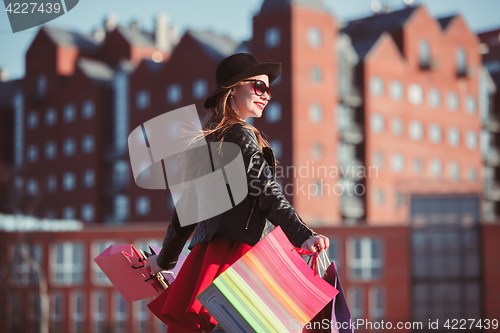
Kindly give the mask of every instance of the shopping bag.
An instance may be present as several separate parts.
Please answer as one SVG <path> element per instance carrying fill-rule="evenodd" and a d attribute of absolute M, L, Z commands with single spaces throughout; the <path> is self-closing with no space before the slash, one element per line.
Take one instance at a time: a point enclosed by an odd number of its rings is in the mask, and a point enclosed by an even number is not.
<path fill-rule="evenodd" d="M 339 292 L 332 301 L 325 306 L 305 327 L 302 331 L 304 333 L 353 333 L 354 331 L 352 327 L 352 318 L 345 297 L 335 264 L 333 260 L 326 270 L 323 279 L 335 287 Z"/>
<path fill-rule="evenodd" d="M 270 233 L 224 272 L 217 277 L 210 286 L 197 297 L 208 312 L 214 317 L 225 332 L 274 332 L 278 333 L 291 332 L 300 332 L 303 326 L 308 322 L 332 300 L 338 291 L 307 265 L 298 253 L 305 250 L 295 249 L 279 226 Z"/>
<path fill-rule="evenodd" d="M 96 263 L 126 301 L 130 302 L 145 299 L 157 295 L 169 285 L 163 276 L 159 274 L 152 276 L 148 270 L 144 268 L 145 260 L 147 256 L 144 252 L 138 250 L 131 244 L 115 244 L 110 246 L 94 259 Z"/>

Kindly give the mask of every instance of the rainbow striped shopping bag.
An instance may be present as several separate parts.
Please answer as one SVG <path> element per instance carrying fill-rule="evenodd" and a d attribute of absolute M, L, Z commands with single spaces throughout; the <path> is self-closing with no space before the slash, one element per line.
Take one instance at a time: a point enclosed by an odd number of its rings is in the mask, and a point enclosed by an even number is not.
<path fill-rule="evenodd" d="M 217 277 L 210 286 L 196 297 L 227 333 L 255 332 L 259 333 L 268 332 L 276 333 L 293 332 L 301 332 L 302 328 L 336 296 L 337 290 L 313 271 L 297 252 L 280 227 L 277 227 L 229 268 Z"/>

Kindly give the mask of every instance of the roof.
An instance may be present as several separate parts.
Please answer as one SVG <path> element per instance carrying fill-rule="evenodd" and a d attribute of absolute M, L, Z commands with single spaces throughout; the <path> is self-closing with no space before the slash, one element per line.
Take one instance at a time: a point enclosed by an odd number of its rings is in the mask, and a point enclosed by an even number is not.
<path fill-rule="evenodd" d="M 0 106 L 12 106 L 12 100 L 16 94 L 17 90 L 22 92 L 22 81 L 20 80 L 14 80 L 12 81 L 0 82 Z"/>
<path fill-rule="evenodd" d="M 360 57 L 363 58 L 370 50 L 379 38 L 385 31 L 392 35 L 401 32 L 405 24 L 414 12 L 419 6 L 412 6 L 400 10 L 373 15 L 369 17 L 354 20 L 347 23 L 344 28 L 341 29 L 341 33 L 348 35 L 351 39 L 354 48 Z"/>
<path fill-rule="evenodd" d="M 113 69 L 103 62 L 84 58 L 80 58 L 78 62 L 78 66 L 87 77 L 94 81 L 98 83 L 108 83 L 114 78 L 114 73 Z"/>
<path fill-rule="evenodd" d="M 46 32 L 50 39 L 54 41 L 58 46 L 70 47 L 74 47 L 86 52 L 93 53 L 98 51 L 100 43 L 91 36 L 68 31 L 50 27 L 44 26 L 40 29 L 42 29 Z"/>
<path fill-rule="evenodd" d="M 191 30 L 188 30 L 187 33 L 189 33 L 205 52 L 211 58 L 216 62 L 219 62 L 230 55 L 234 54 L 239 44 L 230 38 L 226 36 L 222 35 L 218 35 L 212 32 Z"/>
<path fill-rule="evenodd" d="M 264 0 L 264 1 L 261 7 L 261 12 L 271 11 L 274 10 L 290 8 L 292 5 L 296 5 L 313 8 L 314 9 L 323 11 L 325 8 L 322 0 Z"/>
<path fill-rule="evenodd" d="M 123 26 L 119 26 L 115 29 L 132 45 L 152 47 L 155 47 L 154 34 L 151 32 L 147 32 L 137 29 Z"/>
<path fill-rule="evenodd" d="M 372 16 L 351 21 L 340 31 L 350 36 L 353 41 L 359 39 L 371 39 L 379 36 L 384 32 L 394 32 L 401 31 L 406 22 L 418 6 L 413 7 L 409 7 L 396 11 L 377 14 Z"/>
<path fill-rule="evenodd" d="M 442 29 L 445 30 L 450 22 L 457 16 L 455 15 L 451 15 L 453 16 L 442 17 L 444 18 L 439 18 L 438 21 Z"/>

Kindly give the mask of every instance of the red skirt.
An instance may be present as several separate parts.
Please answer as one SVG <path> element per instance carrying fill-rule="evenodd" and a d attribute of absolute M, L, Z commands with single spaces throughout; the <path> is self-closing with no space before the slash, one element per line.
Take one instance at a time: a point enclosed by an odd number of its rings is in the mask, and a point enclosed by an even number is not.
<path fill-rule="evenodd" d="M 232 240 L 221 236 L 208 243 L 201 243 L 195 246 L 185 261 L 172 285 L 163 292 L 155 299 L 148 306 L 153 313 L 168 326 L 167 332 L 173 332 L 180 333 L 210 331 L 214 328 L 217 322 L 195 297 L 202 292 L 212 283 L 214 279 L 227 269 L 253 247 L 240 241 Z"/>

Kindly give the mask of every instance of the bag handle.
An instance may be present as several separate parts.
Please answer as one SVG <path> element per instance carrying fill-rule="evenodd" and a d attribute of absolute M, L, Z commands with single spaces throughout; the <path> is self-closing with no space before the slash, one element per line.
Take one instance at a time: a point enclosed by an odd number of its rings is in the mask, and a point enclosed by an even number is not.
<path fill-rule="evenodd" d="M 315 277 L 318 273 L 318 253 L 317 251 L 313 253 L 311 251 L 304 249 L 296 247 L 291 250 L 294 251 L 301 255 L 302 255 L 312 256 L 311 269 L 314 271 L 314 275 Z"/>

